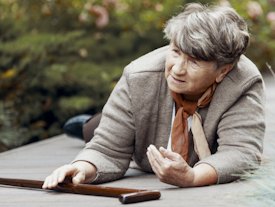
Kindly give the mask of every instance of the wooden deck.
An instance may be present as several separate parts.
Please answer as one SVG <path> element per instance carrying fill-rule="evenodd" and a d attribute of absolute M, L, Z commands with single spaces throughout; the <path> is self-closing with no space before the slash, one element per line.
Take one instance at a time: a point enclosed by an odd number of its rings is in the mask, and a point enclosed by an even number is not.
<path fill-rule="evenodd" d="M 238 182 L 227 184 L 195 188 L 179 188 L 169 185 L 160 182 L 155 175 L 146 173 L 133 169 L 129 169 L 123 179 L 108 183 L 102 184 L 105 186 L 144 189 L 156 189 L 160 190 L 162 195 L 160 200 L 146 202 L 134 204 L 129 204 L 126 206 L 194 206 L 198 207 L 203 206 L 245 206 L 239 203 L 235 199 L 236 195 L 243 195 L 249 186 L 249 182 Z M 0 154 L 0 177 L 40 180 L 44 180 L 53 170 L 62 165 L 70 162 L 84 146 L 84 142 L 80 140 L 66 137 L 64 134 L 47 140 L 42 141 L 5 152 Z M 78 195 L 54 192 L 49 190 L 37 190 L 6 186 L 0 185 L 0 195 L 1 207 L 11 206 L 30 207 L 43 207 L 82 206 L 120 206 L 122 205 L 117 198 L 111 198 L 95 196 Z M 274 110 L 275 102 L 275 78 L 271 77 L 266 77 L 267 95 L 267 128 L 265 140 L 264 156 L 267 158 L 275 155 L 274 145 L 275 123 L 275 114 Z"/>

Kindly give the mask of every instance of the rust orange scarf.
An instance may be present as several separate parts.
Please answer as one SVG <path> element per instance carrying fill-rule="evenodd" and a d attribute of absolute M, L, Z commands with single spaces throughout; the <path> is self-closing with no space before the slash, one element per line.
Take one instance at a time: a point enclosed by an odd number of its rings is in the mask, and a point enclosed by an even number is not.
<path fill-rule="evenodd" d="M 189 146 L 188 131 L 188 123 L 187 118 L 193 114 L 193 117 L 191 126 L 192 134 L 193 132 L 194 146 L 195 150 L 201 160 L 202 159 L 210 155 L 211 155 L 202 127 L 201 117 L 196 111 L 197 108 L 202 108 L 208 105 L 211 100 L 217 85 L 217 83 L 212 84 L 204 93 L 199 100 L 195 102 L 187 100 L 180 94 L 176 93 L 172 91 L 171 92 L 173 98 L 176 103 L 176 115 L 173 124 L 172 128 L 171 141 L 171 145 L 172 151 L 180 154 L 188 164 L 188 150 Z"/>

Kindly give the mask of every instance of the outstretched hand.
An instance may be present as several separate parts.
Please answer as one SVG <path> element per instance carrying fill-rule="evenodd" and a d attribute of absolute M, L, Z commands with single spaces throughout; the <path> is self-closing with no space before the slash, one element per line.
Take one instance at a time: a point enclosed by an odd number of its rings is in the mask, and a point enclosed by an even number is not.
<path fill-rule="evenodd" d="M 167 150 L 162 147 L 160 147 L 159 152 L 154 145 L 150 145 L 147 149 L 147 155 L 152 168 L 152 169 L 155 173 L 159 179 L 161 181 L 165 183 L 182 187 L 185 187 L 194 186 L 194 181 L 195 175 L 194 171 L 178 153 L 175 153 Z"/>
<path fill-rule="evenodd" d="M 159 179 L 161 181 L 165 183 L 181 187 L 203 186 L 217 183 L 218 178 L 217 174 L 214 168 L 207 164 L 202 163 L 193 168 L 189 166 L 186 162 L 181 156 L 180 154 L 173 152 L 169 151 L 161 146 L 158 152 L 157 147 L 150 145 L 147 149 L 147 155 L 152 168 L 155 173 Z"/>
<path fill-rule="evenodd" d="M 65 165 L 55 170 L 51 175 L 46 178 L 42 187 L 43 189 L 52 188 L 56 187 L 58 184 L 64 182 L 65 178 L 69 176 L 72 178 L 72 183 L 77 184 L 88 183 L 93 181 L 96 176 L 96 170 L 95 166 L 90 163 L 83 161 L 79 161 L 72 164 L 66 165 Z"/>

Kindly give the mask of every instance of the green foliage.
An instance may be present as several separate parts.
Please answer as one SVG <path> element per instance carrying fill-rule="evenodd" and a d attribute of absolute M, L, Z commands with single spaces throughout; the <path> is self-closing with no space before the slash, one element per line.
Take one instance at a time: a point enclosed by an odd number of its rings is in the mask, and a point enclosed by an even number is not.
<path fill-rule="evenodd" d="M 93 100 L 87 97 L 73 96 L 75 97 L 68 97 L 60 98 L 59 103 L 59 107 L 62 107 L 67 110 L 73 109 L 74 110 L 79 110 L 86 109 L 86 110 L 93 106 Z"/>
<path fill-rule="evenodd" d="M 5 104 L 4 105 L 1 101 L 0 104 L 0 127 L 2 128 L 1 132 L 0 147 L 0 151 L 5 151 L 11 148 L 18 147 L 25 143 L 27 141 L 24 136 L 22 138 L 21 134 L 26 132 L 27 129 L 21 127 L 21 128 L 16 127 L 13 123 L 16 118 L 17 113 L 13 110 L 9 110 L 11 102 L 5 102 Z"/>
<path fill-rule="evenodd" d="M 275 0 L 263 0 L 257 1 L 245 0 L 239 1 L 241 0 L 229 0 L 232 6 L 246 21 L 248 25 L 251 35 L 251 40 L 250 47 L 246 54 L 258 67 L 262 71 L 267 70 L 266 62 L 273 67 L 271 68 L 275 68 L 275 20 L 271 21 L 272 20 L 268 18 L 268 14 L 275 11 Z"/>

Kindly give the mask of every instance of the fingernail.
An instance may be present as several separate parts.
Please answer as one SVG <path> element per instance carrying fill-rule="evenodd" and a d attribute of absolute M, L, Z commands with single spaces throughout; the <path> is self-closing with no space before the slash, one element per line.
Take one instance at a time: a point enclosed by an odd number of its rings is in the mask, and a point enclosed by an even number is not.
<path fill-rule="evenodd" d="M 58 181 L 61 182 L 62 182 L 62 177 L 59 177 Z"/>

